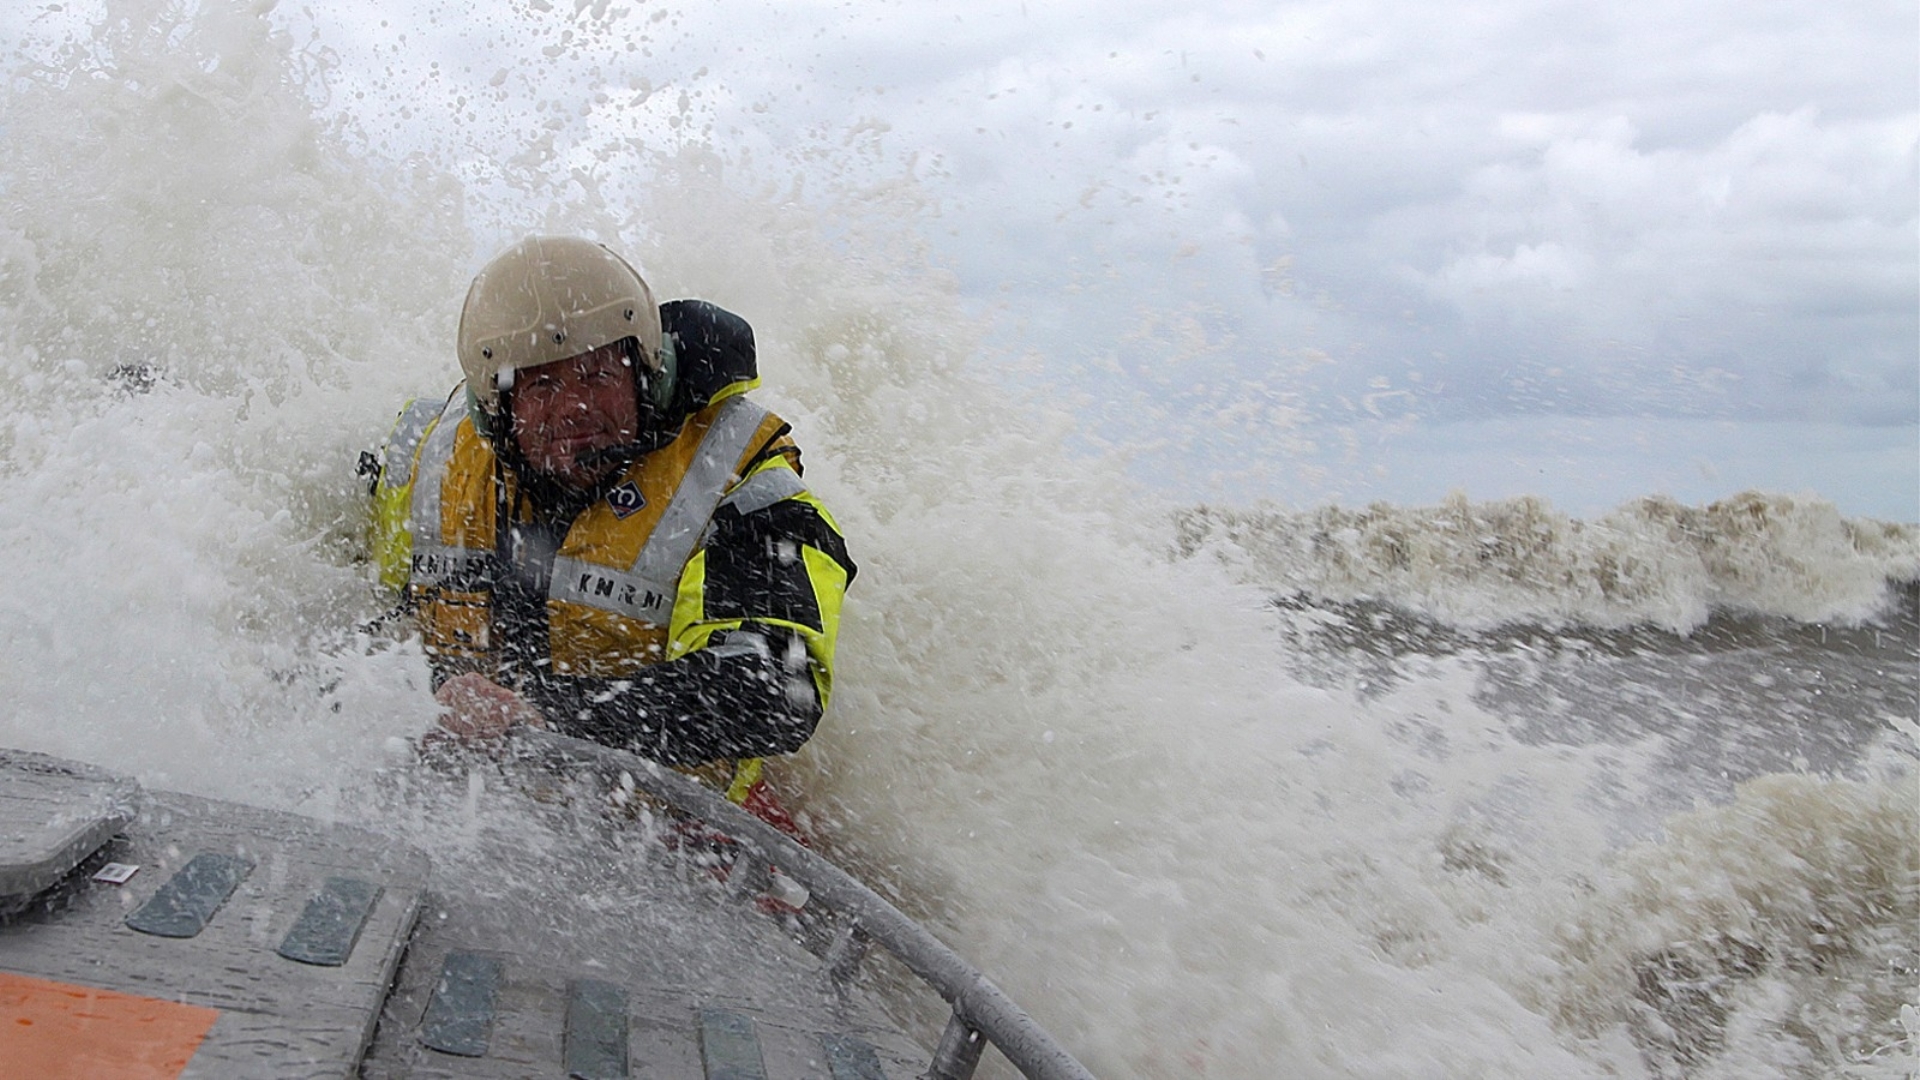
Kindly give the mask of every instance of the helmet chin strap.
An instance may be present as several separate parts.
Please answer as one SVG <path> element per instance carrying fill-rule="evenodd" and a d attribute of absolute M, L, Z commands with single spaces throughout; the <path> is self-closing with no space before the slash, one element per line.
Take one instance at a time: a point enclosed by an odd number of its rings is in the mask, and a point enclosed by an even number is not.
<path fill-rule="evenodd" d="M 627 466 L 650 451 L 638 443 L 627 443 L 584 453 L 576 457 L 576 463 L 590 470 L 598 471 L 602 467 L 610 465 Z"/>

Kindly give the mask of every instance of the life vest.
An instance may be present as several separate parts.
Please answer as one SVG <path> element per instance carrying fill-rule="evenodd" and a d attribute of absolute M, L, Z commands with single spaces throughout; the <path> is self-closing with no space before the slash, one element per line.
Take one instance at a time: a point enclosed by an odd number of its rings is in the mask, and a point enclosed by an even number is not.
<path fill-rule="evenodd" d="M 688 418 L 675 440 L 630 465 L 608 491 L 574 519 L 553 559 L 547 597 L 550 657 L 553 674 L 618 678 L 669 656 L 683 573 L 721 503 L 766 505 L 805 491 L 780 449 L 788 425 L 738 392 L 710 403 Z M 476 431 L 463 395 L 458 395 L 432 418 L 416 402 L 403 416 L 388 444 L 389 469 L 411 456 L 405 526 L 381 554 L 383 577 L 393 583 L 392 566 L 405 566 L 405 583 L 427 649 L 436 656 L 485 663 L 497 653 L 491 632 L 490 588 L 500 510 L 518 505 L 513 470 L 498 467 L 491 444 Z M 415 438 L 418 453 L 406 454 Z"/>

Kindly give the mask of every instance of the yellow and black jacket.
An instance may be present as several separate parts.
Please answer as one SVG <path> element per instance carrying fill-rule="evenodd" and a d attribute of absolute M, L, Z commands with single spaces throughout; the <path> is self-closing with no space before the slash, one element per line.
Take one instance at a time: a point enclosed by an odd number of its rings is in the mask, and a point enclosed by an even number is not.
<path fill-rule="evenodd" d="M 799 454 L 783 421 L 744 396 L 758 383 L 750 328 L 738 317 L 698 301 L 677 301 L 662 306 L 663 324 L 677 350 L 676 436 L 587 492 L 573 492 L 512 467 L 470 414 L 466 395 L 458 389 L 446 403 L 410 403 L 387 441 L 375 490 L 373 549 L 385 585 L 400 590 L 420 629 L 438 682 L 460 671 L 479 671 L 527 696 L 559 731 L 628 749 L 676 767 L 738 761 L 727 787 L 741 792 L 759 775 L 757 757 L 794 751 L 813 733 L 831 692 L 833 656 L 842 597 L 856 570 L 834 519 L 801 482 Z"/>

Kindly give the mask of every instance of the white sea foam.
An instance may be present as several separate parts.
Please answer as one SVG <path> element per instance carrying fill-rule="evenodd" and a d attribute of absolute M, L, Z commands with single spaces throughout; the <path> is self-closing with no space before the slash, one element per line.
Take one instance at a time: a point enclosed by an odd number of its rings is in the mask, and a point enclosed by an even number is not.
<path fill-rule="evenodd" d="M 1548 616 L 1689 625 L 1716 603 L 1822 618 L 1867 612 L 1888 578 L 1913 574 L 1913 537 L 1764 497 L 1700 512 L 1649 501 L 1602 530 L 1527 503 L 1282 520 L 1209 509 L 1183 532 L 1112 463 L 1066 453 L 1072 417 L 1016 403 L 977 364 L 979 328 L 913 249 L 920 208 L 908 179 L 871 184 L 884 161 L 865 158 L 805 199 L 712 145 L 644 157 L 617 142 L 553 149 L 481 197 L 440 160 L 385 161 L 311 105 L 327 52 L 286 38 L 242 4 L 118 0 L 114 17 L 6 88 L 0 266 L 0 538 L 11 564 L 0 580 L 0 742 L 90 759 L 175 787 L 330 813 L 363 812 L 336 802 L 433 717 L 417 646 L 352 631 L 381 608 L 355 546 L 365 498 L 351 468 L 407 395 L 443 392 L 455 375 L 447 341 L 477 240 L 462 215 L 600 235 L 642 261 L 662 295 L 701 295 L 743 312 L 758 328 L 769 401 L 795 424 L 813 486 L 838 515 L 862 568 L 846 613 L 836 699 L 819 737 L 784 770 L 831 849 L 893 887 L 1106 1076 L 1644 1076 L 1620 962 L 1646 951 L 1615 924 L 1651 896 L 1610 882 L 1667 875 L 1649 855 L 1609 871 L 1620 807 L 1636 804 L 1656 746 L 1528 746 L 1475 702 L 1473 673 L 1454 660 L 1431 660 L 1393 690 L 1359 703 L 1288 681 L 1275 588 L 1411 600 L 1467 621 Z M 1873 1063 L 1868 1046 L 1842 1046 L 1743 1004 L 1768 1043 L 1734 1040 L 1739 1061 Z M 1851 787 L 1795 788 L 1841 827 L 1886 816 Z M 556 160 L 618 162 L 646 183 L 617 203 Z M 1900 933 L 1899 912 L 1859 911 L 1850 934 Z M 1723 853 L 1683 839 L 1691 875 Z M 1754 851 L 1792 851 L 1791 832 L 1750 837 Z M 1182 540 L 1238 562 L 1168 556 Z M 1568 919 L 1598 945 L 1581 954 L 1566 943 Z M 1733 869 L 1766 879 L 1760 856 Z"/>
<path fill-rule="evenodd" d="M 371 732 L 399 717 L 426 719 L 404 648 L 353 649 L 350 630 L 369 602 L 352 554 L 364 515 L 351 468 L 403 395 L 444 380 L 427 372 L 451 321 L 444 300 L 462 277 L 458 193 L 433 174 L 373 164 L 348 153 L 336 128 L 316 118 L 304 92 L 314 70 L 267 21 L 213 4 L 199 19 L 177 4 L 121 4 L 92 31 L 81 31 L 17 71 L 6 97 L 5 219 L 0 226 L 0 378 L 0 533 L 13 568 L 0 595 L 0 676 L 11 690 L 5 710 L 14 741 L 114 763 L 186 787 L 288 795 L 330 783 L 315 760 L 368 761 Z M 329 685 L 354 703 L 336 714 L 316 691 Z"/>
<path fill-rule="evenodd" d="M 1561 928 L 1558 952 L 1566 961 L 1555 1006 L 1568 1028 L 1593 1033 L 1624 1025 L 1662 1075 L 1738 1077 L 1776 1074 L 1905 1077 L 1920 1056 L 1920 1033 L 1910 1024 L 1920 952 L 1920 808 L 1910 784 L 1864 784 L 1774 775 L 1745 784 L 1733 804 L 1689 813 L 1668 821 L 1665 838 L 1624 853 L 1603 883 Z M 1805 1043 L 1807 1033 L 1816 1033 L 1837 1052 L 1822 1058 Z"/>
<path fill-rule="evenodd" d="M 1357 511 L 1334 506 L 1307 511 L 1197 507 L 1180 514 L 1180 549 L 1187 554 L 1206 553 L 1231 565 L 1239 579 L 1279 592 L 1337 601 L 1370 600 L 1391 604 L 1472 629 L 1519 622 L 1617 627 L 1648 623 L 1681 632 L 1697 628 L 1715 610 L 1782 616 L 1803 621 L 1857 622 L 1878 615 L 1896 594 L 1896 585 L 1920 579 L 1920 527 L 1842 517 L 1831 504 L 1812 498 L 1747 492 L 1698 508 L 1657 497 L 1641 498 L 1593 521 L 1573 520 L 1533 497 L 1478 503 L 1457 496 L 1434 508 L 1376 504 Z"/>

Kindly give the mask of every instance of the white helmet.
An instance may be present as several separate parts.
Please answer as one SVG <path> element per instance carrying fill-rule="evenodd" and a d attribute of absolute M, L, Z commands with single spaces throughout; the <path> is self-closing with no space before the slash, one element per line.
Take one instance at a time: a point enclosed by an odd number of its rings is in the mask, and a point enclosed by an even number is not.
<path fill-rule="evenodd" d="M 471 399 L 488 420 L 499 420 L 501 391 L 511 387 L 515 371 L 577 356 L 629 337 L 638 340 L 637 390 L 645 397 L 648 383 L 658 384 L 667 359 L 662 357 L 662 328 L 658 308 L 645 281 L 631 265 L 603 245 L 576 237 L 528 236 L 494 258 L 476 276 L 467 294 L 458 326 L 457 349 Z"/>

